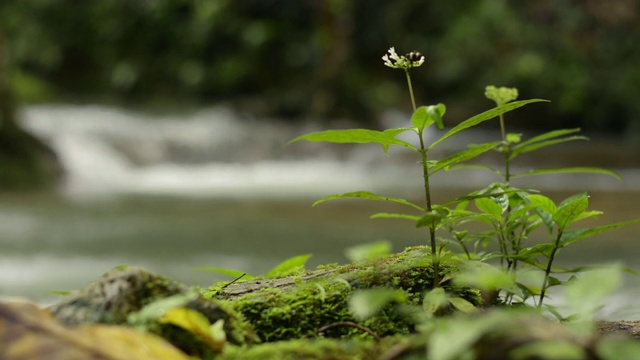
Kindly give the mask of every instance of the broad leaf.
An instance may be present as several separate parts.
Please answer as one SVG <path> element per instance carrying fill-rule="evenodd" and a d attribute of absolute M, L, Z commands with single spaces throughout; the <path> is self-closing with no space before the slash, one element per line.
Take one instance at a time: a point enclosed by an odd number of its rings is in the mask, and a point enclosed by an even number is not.
<path fill-rule="evenodd" d="M 496 147 L 502 143 L 500 142 L 494 142 L 485 144 L 477 145 L 472 145 L 467 149 L 454 154 L 444 159 L 437 162 L 436 166 L 430 169 L 430 175 L 434 174 L 438 171 L 442 169 L 446 168 L 452 165 L 472 159 Z"/>
<path fill-rule="evenodd" d="M 353 262 L 358 262 L 366 260 L 371 260 L 385 257 L 391 254 L 392 248 L 392 244 L 388 241 L 381 241 L 379 242 L 371 243 L 352 247 L 348 248 L 345 252 L 346 257 Z"/>
<path fill-rule="evenodd" d="M 473 304 L 466 300 L 460 297 L 450 297 L 449 301 L 455 308 L 463 313 L 467 314 L 474 313 L 479 311 L 480 310 L 473 305 Z"/>
<path fill-rule="evenodd" d="M 558 207 L 552 218 L 559 228 L 562 231 L 576 219 L 583 214 L 588 207 L 588 195 L 585 193 L 579 193 L 563 201 Z"/>
<path fill-rule="evenodd" d="M 485 121 L 490 120 L 502 114 L 513 110 L 528 104 L 536 102 L 546 102 L 549 100 L 537 99 L 533 99 L 527 100 L 513 102 L 500 106 L 494 108 L 474 116 L 462 122 L 450 130 L 428 147 L 431 149 L 441 142 L 461 131 L 479 124 Z"/>
<path fill-rule="evenodd" d="M 393 302 L 405 302 L 407 298 L 407 294 L 402 290 L 387 288 L 374 288 L 354 291 L 348 302 L 348 306 L 354 317 L 361 320 L 365 320 L 375 315 L 385 306 Z"/>
<path fill-rule="evenodd" d="M 555 203 L 549 198 L 543 195 L 537 194 L 532 194 L 527 196 L 527 200 L 532 204 L 548 213 L 552 216 L 557 211 L 557 207 Z"/>
<path fill-rule="evenodd" d="M 347 129 L 343 130 L 329 130 L 302 135 L 290 141 L 289 144 L 303 140 L 314 142 L 347 143 L 377 143 L 383 145 L 386 151 L 389 145 L 396 145 L 405 147 L 413 150 L 418 151 L 416 147 L 409 143 L 396 139 L 388 133 L 374 130 L 364 129 Z"/>
<path fill-rule="evenodd" d="M 321 203 L 331 200 L 337 199 L 354 198 L 358 198 L 370 200 L 387 201 L 394 202 L 406 205 L 414 208 L 420 211 L 425 211 L 425 209 L 413 203 L 401 198 L 389 197 L 382 196 L 366 191 L 356 191 L 347 193 L 331 195 L 320 199 L 315 202 L 312 206 L 315 206 Z"/>
<path fill-rule="evenodd" d="M 440 130 L 444 129 L 443 117 L 446 112 L 446 107 L 444 104 L 440 103 L 436 105 L 431 105 L 426 108 L 426 110 L 429 115 L 429 116 Z"/>
<path fill-rule="evenodd" d="M 496 216 L 496 217 L 500 217 L 504 209 L 498 204 L 492 200 L 488 198 L 480 198 L 475 200 L 475 204 L 478 209 L 484 213 Z"/>
<path fill-rule="evenodd" d="M 426 314 L 430 317 L 434 315 L 442 308 L 448 305 L 449 300 L 447 295 L 442 287 L 437 287 L 427 292 L 423 300 L 423 309 Z"/>
<path fill-rule="evenodd" d="M 427 106 L 420 106 L 412 115 L 410 120 L 412 124 L 418 129 L 423 129 L 429 126 L 434 123 L 434 120 L 427 111 Z"/>
<path fill-rule="evenodd" d="M 622 284 L 623 276 L 623 268 L 619 265 L 612 265 L 583 272 L 578 278 L 567 283 L 565 289 L 565 295 L 575 318 L 579 321 L 591 321 L 597 310 L 601 307 L 608 296 L 612 295 L 615 290 Z"/>
<path fill-rule="evenodd" d="M 160 323 L 168 323 L 179 327 L 193 334 L 212 348 L 218 351 L 222 351 L 226 340 L 226 335 L 222 329 L 224 320 L 220 320 L 215 325 L 211 325 L 208 319 L 201 313 L 195 310 L 185 307 L 179 307 L 167 310 L 165 314 L 157 320 Z"/>
<path fill-rule="evenodd" d="M 534 175 L 548 174 L 557 173 L 589 173 L 609 175 L 614 177 L 620 180 L 621 178 L 619 174 L 615 172 L 608 169 L 593 167 L 567 167 L 563 168 L 543 168 L 535 169 L 522 173 L 512 174 L 511 178 L 515 178 Z"/>

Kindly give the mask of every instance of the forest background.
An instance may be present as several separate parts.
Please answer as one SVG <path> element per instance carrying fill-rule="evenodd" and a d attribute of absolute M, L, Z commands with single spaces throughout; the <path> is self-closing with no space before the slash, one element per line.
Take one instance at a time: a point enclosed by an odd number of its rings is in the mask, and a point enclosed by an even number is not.
<path fill-rule="evenodd" d="M 4 109 L 0 145 L 1 157 L 6 164 L 26 155 L 19 144 L 32 142 L 29 137 L 17 136 L 11 125 L 16 107 L 36 103 L 98 103 L 153 109 L 226 103 L 243 112 L 291 121 L 350 119 L 364 127 L 377 128 L 380 113 L 391 108 L 410 109 L 401 73 L 389 72 L 380 58 L 392 45 L 401 53 L 416 50 L 426 55 L 426 65 L 412 76 L 420 103 L 447 103 L 449 119 L 463 119 L 490 106 L 482 95 L 485 85 L 518 87 L 522 98 L 551 98 L 552 105 L 536 108 L 535 114 L 523 112 L 517 126 L 535 129 L 582 127 L 586 133 L 604 133 L 620 136 L 626 143 L 640 143 L 640 6 L 635 0 L 512 1 L 502 0 L 456 1 L 309 0 L 305 1 L 263 0 L 173 0 L 118 0 L 88 1 L 4 0 L 0 6 L 0 103 Z M 26 174 L 55 172 L 55 166 L 39 164 L 24 174 L 2 175 L 2 184 L 28 183 Z"/>

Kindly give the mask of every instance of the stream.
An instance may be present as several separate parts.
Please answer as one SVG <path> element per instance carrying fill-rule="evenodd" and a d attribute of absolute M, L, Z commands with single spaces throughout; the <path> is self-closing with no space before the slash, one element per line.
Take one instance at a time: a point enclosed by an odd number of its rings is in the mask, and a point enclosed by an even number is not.
<path fill-rule="evenodd" d="M 157 115 L 101 106 L 44 105 L 25 108 L 20 116 L 25 127 L 51 145 L 65 166 L 66 176 L 57 192 L 0 195 L 0 296 L 20 297 L 46 304 L 61 298 L 55 292 L 77 290 L 114 266 L 125 264 L 141 266 L 194 285 L 205 286 L 228 277 L 199 269 L 212 266 L 233 269 L 255 275 L 264 273 L 291 255 L 313 254 L 307 266 L 347 261 L 343 252 L 349 247 L 382 240 L 390 241 L 397 252 L 408 246 L 427 244 L 425 233 L 404 220 L 368 219 L 374 212 L 403 210 L 397 206 L 368 201 L 344 200 L 311 206 L 317 198 L 334 193 L 363 190 L 420 201 L 420 169 L 408 153 L 393 148 L 387 158 L 378 146 L 330 146 L 312 143 L 284 145 L 298 134 L 321 130 L 317 124 L 288 125 L 274 120 L 258 120 L 217 107 L 181 114 Z M 541 189 L 557 202 L 576 192 L 589 191 L 591 208 L 605 213 L 585 225 L 596 226 L 640 217 L 640 160 L 635 153 L 626 152 L 624 165 L 608 160 L 623 177 L 622 182 L 603 175 L 557 175 L 526 178 L 515 186 Z M 637 257 L 640 253 L 639 225 L 597 235 L 559 253 L 559 264 L 570 266 L 620 262 L 639 272 Z M 435 202 L 442 202 L 499 179 L 490 173 L 465 170 L 437 175 L 433 183 Z M 601 314 L 608 319 L 640 319 L 640 279 L 629 274 L 622 289 L 616 293 Z M 604 140 L 587 147 L 567 148 L 545 160 L 595 158 L 582 151 L 599 149 L 617 156 L 613 148 L 621 144 Z M 455 151 L 470 141 L 481 141 L 494 135 L 479 130 L 439 149 L 439 156 Z M 543 233 L 536 233 L 532 241 L 545 241 Z M 400 121 L 391 114 L 389 122 Z"/>

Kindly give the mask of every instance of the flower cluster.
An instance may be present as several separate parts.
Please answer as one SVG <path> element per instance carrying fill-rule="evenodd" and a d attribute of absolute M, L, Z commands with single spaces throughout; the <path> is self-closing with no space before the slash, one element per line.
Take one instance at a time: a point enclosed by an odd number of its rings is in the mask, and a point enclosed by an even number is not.
<path fill-rule="evenodd" d="M 389 54 L 385 54 L 382 58 L 385 65 L 392 68 L 403 69 L 407 70 L 413 67 L 418 67 L 422 65 L 425 61 L 425 57 L 419 52 L 413 51 L 403 56 L 399 56 L 396 52 L 394 47 L 391 47 L 388 51 Z"/>

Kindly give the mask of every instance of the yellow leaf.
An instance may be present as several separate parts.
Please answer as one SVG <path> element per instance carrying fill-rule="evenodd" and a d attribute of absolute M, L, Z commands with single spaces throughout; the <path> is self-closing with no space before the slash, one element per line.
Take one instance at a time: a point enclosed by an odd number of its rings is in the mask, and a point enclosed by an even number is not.
<path fill-rule="evenodd" d="M 186 307 L 178 307 L 168 310 L 158 321 L 161 323 L 168 323 L 179 327 L 190 332 L 202 340 L 215 350 L 222 351 L 226 338 L 223 328 L 224 323 L 223 320 L 217 320 L 215 324 L 211 325 L 208 319 L 202 313 Z"/>

